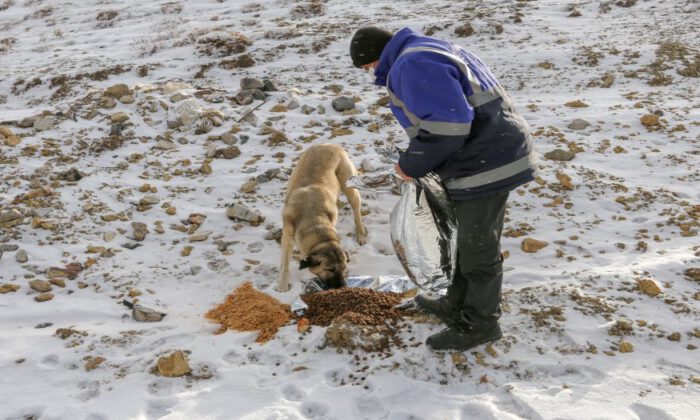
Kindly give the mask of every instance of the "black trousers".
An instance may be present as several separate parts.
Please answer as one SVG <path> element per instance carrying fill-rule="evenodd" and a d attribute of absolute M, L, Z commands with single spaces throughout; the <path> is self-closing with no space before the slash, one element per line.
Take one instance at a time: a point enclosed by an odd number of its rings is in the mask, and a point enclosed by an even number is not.
<path fill-rule="evenodd" d="M 459 319 L 455 321 L 467 323 L 475 329 L 489 328 L 500 316 L 500 305 L 503 273 L 500 240 L 503 228 L 506 203 L 509 193 L 504 192 L 473 200 L 454 201 L 458 226 L 458 268 L 452 283 L 447 291 L 447 299 L 461 309 L 456 315 Z"/>

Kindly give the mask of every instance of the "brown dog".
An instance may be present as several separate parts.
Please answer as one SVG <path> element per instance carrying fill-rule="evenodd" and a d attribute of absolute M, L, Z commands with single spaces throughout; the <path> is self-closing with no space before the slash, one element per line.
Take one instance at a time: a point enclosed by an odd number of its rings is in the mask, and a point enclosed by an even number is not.
<path fill-rule="evenodd" d="M 307 268 L 331 287 L 335 288 L 344 286 L 347 275 L 347 265 L 349 257 L 342 247 L 335 229 L 337 218 L 337 199 L 341 190 L 345 195 L 353 210 L 356 230 L 356 240 L 361 245 L 366 242 L 367 232 L 362 222 L 360 210 L 361 202 L 359 191 L 352 188 L 345 188 L 345 183 L 349 177 L 356 175 L 356 169 L 343 148 L 335 144 L 312 145 L 301 156 L 289 179 L 283 212 L 283 229 L 281 242 L 282 256 L 279 281 L 275 289 L 279 292 L 285 292 L 290 289 L 289 278 L 289 264 L 294 243 L 304 257 L 300 263 L 299 270 Z"/>

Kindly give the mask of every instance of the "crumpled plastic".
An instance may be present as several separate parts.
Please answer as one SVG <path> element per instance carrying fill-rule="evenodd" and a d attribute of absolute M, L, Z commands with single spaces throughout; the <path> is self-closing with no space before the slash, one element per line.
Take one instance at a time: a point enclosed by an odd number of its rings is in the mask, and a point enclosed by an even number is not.
<path fill-rule="evenodd" d="M 401 197 L 390 215 L 390 230 L 392 242 L 397 255 L 410 280 L 423 290 L 444 295 L 448 286 L 452 282 L 457 265 L 457 223 L 453 204 L 438 175 L 434 173 L 430 173 L 423 177 L 414 179 L 410 182 L 397 181 L 393 166 L 399 159 L 401 151 L 395 148 L 377 149 L 384 162 L 390 164 L 386 170 L 360 176 L 352 177 L 346 182 L 346 186 L 363 190 L 382 191 L 391 191 L 400 190 Z"/>
<path fill-rule="evenodd" d="M 434 172 L 422 177 L 403 184 L 401 197 L 390 216 L 390 230 L 392 242 L 397 256 L 410 279 L 421 289 L 443 295 L 452 281 L 457 264 L 457 223 L 453 205 L 439 177 Z"/>

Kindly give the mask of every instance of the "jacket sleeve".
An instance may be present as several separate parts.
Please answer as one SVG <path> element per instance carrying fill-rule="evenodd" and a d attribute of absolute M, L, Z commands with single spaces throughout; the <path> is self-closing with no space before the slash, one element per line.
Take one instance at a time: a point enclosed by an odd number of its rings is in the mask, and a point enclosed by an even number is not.
<path fill-rule="evenodd" d="M 460 80 L 460 72 L 449 60 L 434 53 L 414 53 L 394 65 L 399 67 L 392 70 L 391 89 L 397 98 L 398 106 L 403 109 L 418 134 L 410 140 L 409 146 L 398 162 L 405 174 L 414 177 L 420 177 L 435 169 L 462 147 L 469 134 L 474 115 L 474 111 L 467 101 Z"/>

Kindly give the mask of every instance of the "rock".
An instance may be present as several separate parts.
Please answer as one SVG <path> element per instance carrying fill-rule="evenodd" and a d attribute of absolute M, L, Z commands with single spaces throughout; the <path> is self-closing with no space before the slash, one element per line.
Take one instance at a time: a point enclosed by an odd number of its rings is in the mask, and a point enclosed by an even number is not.
<path fill-rule="evenodd" d="M 169 101 L 173 103 L 176 103 L 182 101 L 186 99 L 189 99 L 193 96 L 178 92 L 169 97 Z"/>
<path fill-rule="evenodd" d="M 83 178 L 85 174 L 83 174 L 75 168 L 71 168 L 66 171 L 59 174 L 60 178 L 63 180 L 71 182 L 76 182 Z"/>
<path fill-rule="evenodd" d="M 263 90 L 265 87 L 265 81 L 255 78 L 245 77 L 240 80 L 240 86 L 241 90 L 249 90 L 256 89 Z"/>
<path fill-rule="evenodd" d="M 227 145 L 233 145 L 237 143 L 238 141 L 237 137 L 231 133 L 225 133 L 221 135 L 221 141 L 222 141 Z"/>
<path fill-rule="evenodd" d="M 14 244 L 0 244 L 0 252 L 12 252 L 16 251 L 19 247 L 18 245 Z"/>
<path fill-rule="evenodd" d="M 99 107 L 105 109 L 111 109 L 116 107 L 117 106 L 117 102 L 114 98 L 110 97 L 102 97 L 99 102 Z"/>
<path fill-rule="evenodd" d="M 591 125 L 588 121 L 581 119 L 574 119 L 568 126 L 569 129 L 576 130 L 583 130 L 590 126 Z"/>
<path fill-rule="evenodd" d="M 689 268 L 684 271 L 684 275 L 689 279 L 694 281 L 700 283 L 700 268 L 696 267 L 692 267 L 690 268 Z"/>
<path fill-rule="evenodd" d="M 65 287 L 65 280 L 61 278 L 57 278 L 55 279 L 51 279 L 49 282 L 53 285 L 63 288 Z"/>
<path fill-rule="evenodd" d="M 132 315 L 133 319 L 139 322 L 160 322 L 167 314 L 136 304 L 133 307 L 132 311 Z"/>
<path fill-rule="evenodd" d="M 163 87 L 163 95 L 170 95 L 178 91 L 183 90 L 192 89 L 192 87 L 189 83 L 183 82 L 178 82 L 173 81 L 165 83 Z"/>
<path fill-rule="evenodd" d="M 39 117 L 27 117 L 22 119 L 18 124 L 17 122 L 17 126 L 21 128 L 28 128 L 33 127 L 34 123 L 34 121 Z"/>
<path fill-rule="evenodd" d="M 188 241 L 191 242 L 195 242 L 206 241 L 212 232 L 203 232 L 199 233 L 196 233 L 189 236 Z"/>
<path fill-rule="evenodd" d="M 126 104 L 130 104 L 134 102 L 135 100 L 134 96 L 132 95 L 125 95 L 121 97 L 120 96 L 119 100 L 121 103 Z"/>
<path fill-rule="evenodd" d="M 255 99 L 253 95 L 253 91 L 251 90 L 242 90 L 236 94 L 234 98 L 236 102 L 240 105 L 248 105 L 252 103 Z"/>
<path fill-rule="evenodd" d="M 216 157 L 217 153 L 217 149 L 216 144 L 215 144 L 211 142 L 205 144 L 205 157 L 207 158 L 211 158 Z"/>
<path fill-rule="evenodd" d="M 188 99 L 181 102 L 177 107 L 177 112 L 179 120 L 186 126 L 190 125 L 198 118 L 202 111 L 202 108 L 199 104 L 196 99 Z"/>
<path fill-rule="evenodd" d="M 52 284 L 45 280 L 32 280 L 30 281 L 29 282 L 29 286 L 34 290 L 38 292 L 48 292 L 52 290 Z"/>
<path fill-rule="evenodd" d="M 234 204 L 226 210 L 226 216 L 230 219 L 236 221 L 246 221 L 250 223 L 254 226 L 258 225 L 264 221 L 264 217 L 256 211 L 252 210 L 245 206 L 240 204 Z"/>
<path fill-rule="evenodd" d="M 529 253 L 535 253 L 547 246 L 548 246 L 548 242 L 542 241 L 528 237 L 523 239 L 521 246 L 522 251 Z"/>
<path fill-rule="evenodd" d="M 5 137 L 9 137 L 14 136 L 14 135 L 10 128 L 6 126 L 0 126 L 0 136 Z"/>
<path fill-rule="evenodd" d="M 26 251 L 22 249 L 16 253 L 15 258 L 18 263 L 26 263 L 28 260 L 28 256 Z"/>
<path fill-rule="evenodd" d="M 680 341 L 682 337 L 680 332 L 675 332 L 667 336 L 667 339 L 671 341 Z"/>
<path fill-rule="evenodd" d="M 236 146 L 231 146 L 229 147 L 217 150 L 217 157 L 227 159 L 232 159 L 238 157 L 241 153 L 240 149 Z"/>
<path fill-rule="evenodd" d="M 88 371 L 94 370 L 96 368 L 107 359 L 103 358 L 105 357 L 98 356 L 97 357 L 93 357 L 89 359 L 85 365 L 85 370 Z"/>
<path fill-rule="evenodd" d="M 54 297 L 55 296 L 51 293 L 42 293 L 34 298 L 35 301 L 38 302 L 45 302 L 53 299 Z"/>
<path fill-rule="evenodd" d="M 132 222 L 133 234 L 134 239 L 138 241 L 143 241 L 149 232 L 148 228 L 147 228 L 146 224 L 139 222 Z"/>
<path fill-rule="evenodd" d="M 266 79 L 268 78 L 264 79 L 264 84 L 262 90 L 266 92 L 273 91 L 278 91 L 278 89 L 275 83 L 270 79 Z"/>
<path fill-rule="evenodd" d="M 341 112 L 348 110 L 355 109 L 355 104 L 354 100 L 350 97 L 346 96 L 341 96 L 336 98 L 332 102 L 332 106 L 336 111 Z"/>
<path fill-rule="evenodd" d="M 317 109 L 312 106 L 304 104 L 304 105 L 301 106 L 301 112 L 304 114 L 308 115 L 314 112 Z"/>
<path fill-rule="evenodd" d="M 571 101 L 564 104 L 565 106 L 573 108 L 580 108 L 587 107 L 589 106 L 582 101 L 580 100 L 574 100 L 576 101 Z"/>
<path fill-rule="evenodd" d="M 301 105 L 298 99 L 294 98 L 291 98 L 286 104 L 286 108 L 289 110 L 293 110 L 299 108 Z"/>
<path fill-rule="evenodd" d="M 15 226 L 23 222 L 24 216 L 18 210 L 13 209 L 0 212 L 0 228 L 9 228 Z"/>
<path fill-rule="evenodd" d="M 200 166 L 199 171 L 201 174 L 208 175 L 212 173 L 213 171 L 211 165 L 207 162 L 205 162 Z"/>
<path fill-rule="evenodd" d="M 619 342 L 618 351 L 621 353 L 630 353 L 634 351 L 634 347 L 631 342 L 624 341 Z"/>
<path fill-rule="evenodd" d="M 661 289 L 655 281 L 651 279 L 641 279 L 637 281 L 637 287 L 639 291 L 651 297 L 656 297 L 661 293 Z"/>
<path fill-rule="evenodd" d="M 384 325 L 380 326 L 364 326 L 358 325 L 347 319 L 344 314 L 335 318 L 326 330 L 325 335 L 328 344 L 335 348 L 350 350 L 361 349 L 369 351 L 385 348 L 387 345 L 389 335 L 387 332 L 388 326 Z"/>
<path fill-rule="evenodd" d="M 44 131 L 50 129 L 54 126 L 55 122 L 55 121 L 54 117 L 48 116 L 50 117 L 46 117 L 38 118 L 34 121 L 33 126 L 35 130 L 40 131 Z"/>
<path fill-rule="evenodd" d="M 157 362 L 157 370 L 160 375 L 167 377 L 179 377 L 191 372 L 191 371 L 186 358 L 183 352 L 178 350 L 167 356 L 160 357 Z"/>
<path fill-rule="evenodd" d="M 642 125 L 648 128 L 658 126 L 659 124 L 659 116 L 655 114 L 646 114 L 640 118 L 640 121 Z"/>
<path fill-rule="evenodd" d="M 573 190 L 574 188 L 571 177 L 563 173 L 559 172 L 558 171 L 555 175 L 562 187 L 567 190 Z"/>
<path fill-rule="evenodd" d="M 0 294 L 5 294 L 13 292 L 15 292 L 20 289 L 20 286 L 15 284 L 10 283 L 7 283 L 0 285 Z"/>
<path fill-rule="evenodd" d="M 555 149 L 555 150 L 545 153 L 544 156 L 546 159 L 556 161 L 568 161 L 572 160 L 575 156 L 575 154 L 569 151 L 561 149 Z"/>
<path fill-rule="evenodd" d="M 125 113 L 123 112 L 119 112 L 110 116 L 110 122 L 114 124 L 119 123 L 123 123 L 129 120 L 129 116 Z"/>
<path fill-rule="evenodd" d="M 162 150 L 169 150 L 176 149 L 178 146 L 174 143 L 169 141 L 163 140 L 161 140 L 157 142 L 157 143 L 154 147 L 154 148 Z"/>
<path fill-rule="evenodd" d="M 10 137 L 6 137 L 4 141 L 4 144 L 11 147 L 14 147 L 20 144 L 21 143 L 21 139 L 19 137 L 15 136 L 8 136 Z"/>
<path fill-rule="evenodd" d="M 258 181 L 253 179 L 248 181 L 241 186 L 241 192 L 246 193 L 251 193 L 256 191 L 258 187 Z"/>
<path fill-rule="evenodd" d="M 150 196 L 146 196 L 142 197 L 139 201 L 139 204 L 143 205 L 148 206 L 154 205 L 160 203 L 160 199 L 157 197 L 149 195 Z"/>
<path fill-rule="evenodd" d="M 104 96 L 114 98 L 120 98 L 131 94 L 129 87 L 125 84 L 116 84 L 111 86 L 104 91 Z"/>
<path fill-rule="evenodd" d="M 362 160 L 361 165 L 362 169 L 366 172 L 374 172 L 379 170 L 386 166 L 385 164 L 381 164 L 383 163 L 377 159 L 373 158 L 366 158 Z"/>

